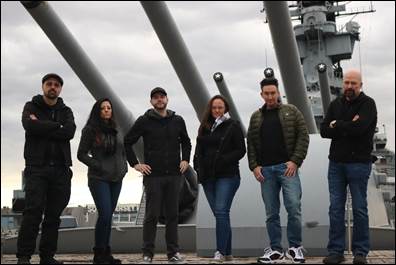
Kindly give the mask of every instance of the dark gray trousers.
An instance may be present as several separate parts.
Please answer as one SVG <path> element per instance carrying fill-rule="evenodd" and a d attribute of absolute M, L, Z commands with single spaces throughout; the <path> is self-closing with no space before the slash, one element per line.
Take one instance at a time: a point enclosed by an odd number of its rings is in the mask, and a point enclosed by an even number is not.
<path fill-rule="evenodd" d="M 60 223 L 60 217 L 63 211 L 69 202 L 71 190 L 71 184 L 72 172 L 70 168 L 66 166 L 27 166 L 24 173 L 26 179 L 25 190 L 26 194 L 25 199 L 25 207 L 22 221 L 18 235 L 16 257 L 31 257 L 35 251 L 36 245 L 36 239 L 38 235 L 40 223 L 41 223 L 41 238 L 39 248 L 41 259 L 49 258 L 54 256 L 57 249 L 58 235 L 58 231 Z"/>
<path fill-rule="evenodd" d="M 152 177 L 144 177 L 143 183 L 146 194 L 146 201 L 145 216 L 143 226 L 143 255 L 153 257 L 154 255 L 156 233 L 158 220 L 160 216 L 162 207 L 164 207 L 166 230 L 165 237 L 167 245 L 167 252 L 168 258 L 172 256 L 177 252 L 179 252 L 178 237 L 178 222 L 179 202 L 179 198 L 181 187 L 182 176 L 176 176 Z"/>

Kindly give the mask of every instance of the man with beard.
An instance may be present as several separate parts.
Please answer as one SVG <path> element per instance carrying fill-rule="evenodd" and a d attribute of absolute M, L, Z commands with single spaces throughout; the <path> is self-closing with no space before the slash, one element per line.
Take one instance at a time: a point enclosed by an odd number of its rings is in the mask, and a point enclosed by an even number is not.
<path fill-rule="evenodd" d="M 26 103 L 22 114 L 22 123 L 25 130 L 25 139 L 24 154 L 26 166 L 24 171 L 25 183 L 25 207 L 22 221 L 18 236 L 17 251 L 18 264 L 30 264 L 30 259 L 34 252 L 40 223 L 41 223 L 41 236 L 39 249 L 40 263 L 47 264 L 61 264 L 62 262 L 53 259 L 57 249 L 58 233 L 61 213 L 67 205 L 70 197 L 72 172 L 70 168 L 72 164 L 70 146 L 70 141 L 74 136 L 76 128 L 72 110 L 64 104 L 59 95 L 62 89 L 63 81 L 59 75 L 51 73 L 42 77 L 42 85 L 43 95 L 34 96 L 32 100 Z M 41 219 L 44 213 L 44 220 Z"/>
<path fill-rule="evenodd" d="M 322 261 L 326 264 L 337 264 L 344 261 L 345 237 L 345 205 L 348 185 L 352 197 L 353 219 L 353 230 L 352 249 L 354 257 L 353 264 L 367 264 L 366 257 L 369 251 L 369 223 L 367 205 L 367 187 L 372 165 L 373 136 L 375 132 L 377 120 L 377 113 L 375 101 L 361 91 L 362 81 L 360 72 L 356 70 L 349 70 L 344 74 L 343 83 L 344 95 L 332 101 L 321 125 L 321 137 L 332 139 L 330 147 L 328 177 L 328 182 L 330 197 L 330 206 L 329 210 L 330 224 L 328 251 L 328 256 Z"/>
<path fill-rule="evenodd" d="M 174 263 L 182 262 L 182 258 L 179 252 L 177 227 L 178 223 L 178 211 L 179 195 L 182 182 L 182 174 L 188 169 L 191 149 L 191 143 L 187 133 L 185 122 L 181 116 L 175 114 L 175 112 L 167 109 L 168 100 L 166 91 L 163 88 L 157 87 L 151 91 L 151 103 L 154 108 L 149 110 L 143 115 L 138 118 L 126 136 L 124 142 L 126 151 L 127 159 L 130 165 L 143 174 L 143 183 L 146 195 L 146 205 L 144 222 L 143 227 L 143 261 L 146 263 L 151 263 L 154 255 L 154 243 L 156 234 L 157 224 L 161 212 L 162 204 L 165 208 L 167 254 L 169 262 Z M 140 137 L 143 137 L 144 147 L 144 163 L 139 163 L 131 146 L 136 143 Z"/>

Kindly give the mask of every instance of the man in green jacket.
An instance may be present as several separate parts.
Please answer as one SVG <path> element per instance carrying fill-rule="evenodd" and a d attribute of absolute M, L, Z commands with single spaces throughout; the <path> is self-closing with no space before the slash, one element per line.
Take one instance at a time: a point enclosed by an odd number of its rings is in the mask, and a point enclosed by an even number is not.
<path fill-rule="evenodd" d="M 309 142 L 309 135 L 303 115 L 294 105 L 281 104 L 277 78 L 266 78 L 261 81 L 261 96 L 265 102 L 264 106 L 252 114 L 247 135 L 249 166 L 257 180 L 261 185 L 262 196 L 265 206 L 267 218 L 266 225 L 270 240 L 270 246 L 264 250 L 264 255 L 258 259 L 258 263 L 271 263 L 285 259 L 285 255 L 295 263 L 304 263 L 305 261 L 302 251 L 301 238 L 301 185 L 298 170 L 306 156 Z M 279 213 L 280 208 L 279 193 L 282 188 L 284 204 L 288 214 L 288 222 L 287 233 L 289 245 L 289 249 L 284 253 L 281 243 L 281 229 Z"/>

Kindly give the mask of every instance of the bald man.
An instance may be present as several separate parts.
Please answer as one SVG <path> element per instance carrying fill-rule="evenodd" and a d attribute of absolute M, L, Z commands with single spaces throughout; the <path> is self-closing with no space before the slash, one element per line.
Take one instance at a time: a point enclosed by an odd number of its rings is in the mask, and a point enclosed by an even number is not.
<path fill-rule="evenodd" d="M 321 137 L 332 139 L 330 149 L 329 157 L 328 182 L 330 197 L 330 206 L 329 210 L 330 224 L 328 251 L 328 256 L 322 261 L 326 264 L 337 264 L 344 261 L 345 239 L 345 205 L 348 185 L 352 197 L 353 213 L 353 228 L 352 249 L 354 257 L 353 264 L 367 264 L 366 257 L 369 251 L 369 223 L 367 205 L 367 189 L 368 179 L 371 174 L 373 141 L 377 120 L 377 113 L 375 101 L 362 92 L 362 78 L 360 72 L 356 70 L 349 70 L 344 74 L 343 83 L 343 96 L 333 100 L 329 106 L 326 116 L 321 124 Z"/>

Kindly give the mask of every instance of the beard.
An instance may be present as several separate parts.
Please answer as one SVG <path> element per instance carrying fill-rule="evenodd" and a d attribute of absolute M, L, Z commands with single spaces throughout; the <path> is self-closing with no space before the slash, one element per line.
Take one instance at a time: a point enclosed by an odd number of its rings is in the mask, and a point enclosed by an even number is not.
<path fill-rule="evenodd" d="M 45 92 L 45 96 L 50 99 L 56 99 L 58 96 L 56 92 L 57 91 L 51 90 L 49 90 L 46 94 Z"/>
<path fill-rule="evenodd" d="M 166 103 L 158 103 L 154 105 L 154 108 L 157 110 L 162 110 L 166 109 L 167 105 Z"/>
<path fill-rule="evenodd" d="M 352 99 L 356 98 L 356 94 L 354 90 L 352 89 L 348 89 L 346 90 L 345 90 L 344 94 L 347 98 Z"/>

